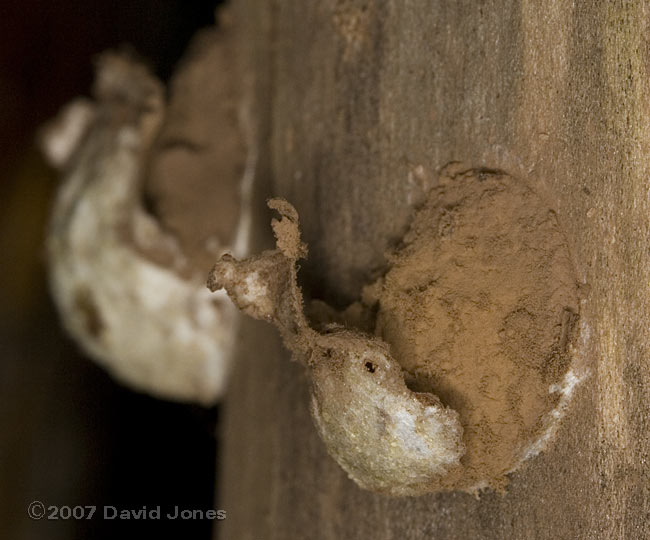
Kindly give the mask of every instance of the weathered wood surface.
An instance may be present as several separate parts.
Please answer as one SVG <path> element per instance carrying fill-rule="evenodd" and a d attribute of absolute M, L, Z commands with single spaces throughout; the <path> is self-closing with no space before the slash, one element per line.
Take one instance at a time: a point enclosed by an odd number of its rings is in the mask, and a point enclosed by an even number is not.
<path fill-rule="evenodd" d="M 580 356 L 592 375 L 577 393 L 554 447 L 512 475 L 507 494 L 485 493 L 478 499 L 462 493 L 444 493 L 416 498 L 388 498 L 359 490 L 327 455 L 308 414 L 306 380 L 299 365 L 291 364 L 272 327 L 248 320 L 242 329 L 240 357 L 226 406 L 220 505 L 229 516 L 218 528 L 220 538 L 254 539 L 593 538 L 650 538 L 650 174 L 650 4 L 646 2 L 486 1 L 280 1 L 237 0 L 233 6 L 239 23 L 241 54 L 253 87 L 253 115 L 259 154 L 257 172 L 259 245 L 267 243 L 268 217 L 261 200 L 268 195 L 284 196 L 298 208 L 311 255 L 300 271 L 307 292 L 340 305 L 355 297 L 363 281 L 381 266 L 383 252 L 400 236 L 423 189 L 435 181 L 437 171 L 450 161 L 503 169 L 548 197 L 567 233 L 579 276 L 588 291 L 581 315 L 585 339 Z"/>

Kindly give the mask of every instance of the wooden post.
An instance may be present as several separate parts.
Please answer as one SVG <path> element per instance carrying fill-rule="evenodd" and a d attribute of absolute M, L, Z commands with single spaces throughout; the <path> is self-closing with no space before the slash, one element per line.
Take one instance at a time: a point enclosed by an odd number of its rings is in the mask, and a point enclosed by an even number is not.
<path fill-rule="evenodd" d="M 585 336 L 581 353 L 591 375 L 577 393 L 553 447 L 513 474 L 506 495 L 487 491 L 478 498 L 457 491 L 414 498 L 391 498 L 360 490 L 327 454 L 310 420 L 305 377 L 300 366 L 291 363 L 273 328 L 251 320 L 243 324 L 239 359 L 225 407 L 224 447 L 219 505 L 227 510 L 227 520 L 218 525 L 219 538 L 255 539 L 594 538 L 650 538 L 650 63 L 649 2 L 485 1 L 397 1 L 325 0 L 321 2 L 238 0 L 232 5 L 238 22 L 241 57 L 251 84 L 253 123 L 257 142 L 258 238 L 265 238 L 269 217 L 260 200 L 267 195 L 283 196 L 298 208 L 310 254 L 300 271 L 307 292 L 340 306 L 356 297 L 362 284 L 381 267 L 385 250 L 403 233 L 415 204 L 443 166 L 452 161 L 504 170 L 551 199 L 575 258 L 579 279 L 588 285 L 581 313 Z"/>

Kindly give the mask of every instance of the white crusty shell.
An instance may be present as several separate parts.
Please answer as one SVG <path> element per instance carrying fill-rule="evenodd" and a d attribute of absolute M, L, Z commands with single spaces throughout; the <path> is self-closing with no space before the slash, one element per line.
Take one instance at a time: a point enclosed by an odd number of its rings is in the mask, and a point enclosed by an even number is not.
<path fill-rule="evenodd" d="M 278 249 L 241 261 L 225 255 L 215 266 L 209 277 L 208 285 L 214 292 L 224 287 L 235 303 L 247 314 L 276 324 L 293 356 L 308 367 L 311 381 L 311 411 L 318 431 L 330 454 L 357 484 L 366 489 L 393 495 L 418 495 L 430 491 L 432 482 L 458 463 L 465 451 L 462 441 L 462 429 L 457 412 L 445 406 L 433 394 L 412 392 L 406 385 L 401 367 L 390 354 L 387 345 L 379 339 L 355 331 L 332 328 L 323 335 L 310 328 L 303 313 L 302 296 L 296 282 L 296 259 L 306 254 L 306 248 L 300 241 L 297 211 L 285 200 L 273 199 L 268 205 L 281 213 L 283 219 L 273 221 Z"/>
<path fill-rule="evenodd" d="M 120 56 L 106 56 L 103 60 L 98 77 L 99 103 L 79 102 L 67 108 L 62 122 L 44 136 L 44 147 L 55 165 L 65 168 L 64 179 L 56 197 L 47 242 L 51 290 L 65 327 L 87 353 L 125 384 L 159 397 L 211 405 L 222 396 L 227 380 L 238 319 L 236 311 L 223 294 L 214 298 L 205 288 L 203 276 L 181 277 L 179 270 L 186 263 L 175 242 L 139 204 L 138 190 L 145 156 L 160 123 L 163 105 L 162 88 L 141 66 Z M 168 266 L 159 265 L 145 256 L 140 247 L 162 250 L 173 263 Z M 124 88 L 139 88 L 138 93 L 124 95 Z"/>
<path fill-rule="evenodd" d="M 452 467 L 458 464 L 465 450 L 462 440 L 463 432 L 457 411 L 443 406 L 433 394 L 412 392 L 406 386 L 401 368 L 382 341 L 351 332 L 346 331 L 319 338 L 321 352 L 318 359 L 311 362 L 312 393 L 311 410 L 318 431 L 330 453 L 348 474 L 360 487 L 393 495 L 417 495 L 430 491 L 431 480 L 443 475 Z"/>

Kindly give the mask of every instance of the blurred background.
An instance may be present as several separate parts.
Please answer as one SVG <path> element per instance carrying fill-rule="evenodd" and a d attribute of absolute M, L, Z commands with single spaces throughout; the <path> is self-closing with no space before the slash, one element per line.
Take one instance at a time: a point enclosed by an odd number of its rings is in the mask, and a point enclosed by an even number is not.
<path fill-rule="evenodd" d="M 28 503 L 36 499 L 47 505 L 91 505 L 124 508 L 152 507 L 203 509 L 218 508 L 218 502 L 214 500 L 217 445 L 214 433 L 218 411 L 155 400 L 120 387 L 82 354 L 61 329 L 47 290 L 43 242 L 50 206 L 58 178 L 44 162 L 35 145 L 35 131 L 73 97 L 88 94 L 93 74 L 93 59 L 100 51 L 128 44 L 151 64 L 158 76 L 166 81 L 195 31 L 214 22 L 215 0 L 141 0 L 133 2 L 11 0 L 0 3 L 0 254 L 0 522 L 0 539 L 113 539 L 117 534 L 210 539 L 214 522 L 207 520 L 181 521 L 154 520 L 138 521 L 105 520 L 97 516 L 90 520 L 32 521 L 27 514 Z"/>

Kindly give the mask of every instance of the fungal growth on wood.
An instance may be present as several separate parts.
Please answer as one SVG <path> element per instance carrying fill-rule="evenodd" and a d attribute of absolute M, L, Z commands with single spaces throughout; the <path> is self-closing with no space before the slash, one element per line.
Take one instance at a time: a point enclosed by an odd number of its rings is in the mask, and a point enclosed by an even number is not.
<path fill-rule="evenodd" d="M 398 494 L 410 494 L 418 491 L 457 464 L 464 450 L 461 440 L 462 431 L 456 411 L 444 407 L 433 394 L 413 392 L 407 388 L 399 365 L 391 355 L 387 346 L 379 339 L 341 328 L 331 328 L 329 332 L 321 334 L 310 328 L 303 312 L 303 298 L 296 281 L 296 260 L 306 255 L 306 249 L 300 240 L 297 211 L 286 201 L 274 199 L 268 205 L 279 212 L 283 218 L 272 222 L 277 241 L 277 249 L 243 261 L 226 256 L 214 266 L 207 285 L 213 292 L 224 287 L 238 307 L 255 318 L 273 322 L 278 328 L 287 346 L 298 360 L 309 368 L 312 385 L 311 410 L 319 432 L 332 455 L 360 486 L 377 491 Z"/>
<path fill-rule="evenodd" d="M 364 289 L 360 301 L 350 307 L 344 318 L 318 301 L 313 310 L 321 320 L 307 320 L 296 278 L 296 261 L 308 252 L 300 239 L 297 211 L 285 200 L 273 199 L 268 204 L 283 217 L 272 222 L 278 248 L 239 262 L 227 254 L 214 266 L 207 285 L 214 291 L 224 288 L 237 306 L 250 316 L 275 323 L 294 358 L 307 367 L 311 381 L 311 411 L 319 433 L 331 455 L 360 487 L 392 495 L 415 495 L 451 489 L 473 492 L 488 487 L 500 490 L 508 484 L 506 475 L 543 449 L 551 440 L 578 379 L 571 367 L 571 351 L 578 310 L 577 288 L 572 263 L 556 217 L 527 186 L 499 171 L 467 169 L 458 165 L 449 167 L 416 215 L 399 248 L 390 255 L 385 275 Z M 333 322 L 355 319 L 366 322 L 355 329 Z"/>
<path fill-rule="evenodd" d="M 172 83 L 170 104 L 165 102 L 163 85 L 142 65 L 125 55 L 109 53 L 101 56 L 94 91 L 96 100 L 78 100 L 65 110 L 59 123 L 44 136 L 45 151 L 53 164 L 62 170 L 64 178 L 56 198 L 47 240 L 50 286 L 65 327 L 89 355 L 125 384 L 160 397 L 211 405 L 224 393 L 239 314 L 223 294 L 215 297 L 205 290 L 201 267 L 227 250 L 246 253 L 248 193 L 240 190 L 245 150 L 237 125 L 236 103 L 222 86 L 230 80 L 227 76 L 205 93 L 205 64 L 217 70 L 228 56 L 221 36 L 209 31 L 202 34 Z M 157 197 L 157 191 L 171 193 L 173 188 L 159 189 L 159 184 L 173 182 L 184 193 L 170 200 Z M 191 198 L 202 178 L 206 178 L 216 198 L 203 196 Z M 189 229 L 179 219 L 192 220 L 200 230 L 189 241 L 181 235 Z M 200 119 L 186 103 L 194 93 L 203 106 Z M 209 213 L 212 223 L 206 226 L 202 218 Z M 177 89 L 184 101 L 175 99 Z M 216 128 L 222 136 L 214 137 Z"/>

